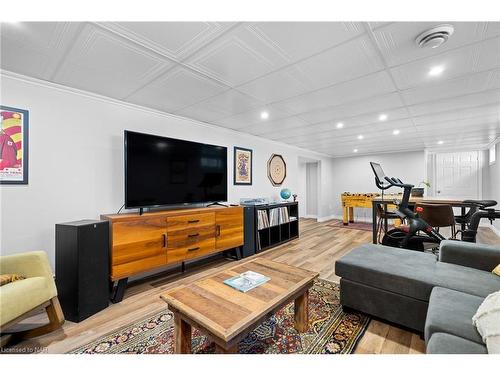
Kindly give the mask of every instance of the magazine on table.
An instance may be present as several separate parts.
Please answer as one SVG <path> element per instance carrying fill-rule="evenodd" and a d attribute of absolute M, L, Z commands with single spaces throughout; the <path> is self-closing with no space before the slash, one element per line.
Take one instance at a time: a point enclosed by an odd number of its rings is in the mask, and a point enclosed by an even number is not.
<path fill-rule="evenodd" d="M 247 271 L 234 277 L 224 280 L 225 284 L 234 288 L 242 292 L 246 292 L 253 289 L 258 286 L 263 284 L 270 280 L 270 278 L 261 274 L 251 271 Z"/>

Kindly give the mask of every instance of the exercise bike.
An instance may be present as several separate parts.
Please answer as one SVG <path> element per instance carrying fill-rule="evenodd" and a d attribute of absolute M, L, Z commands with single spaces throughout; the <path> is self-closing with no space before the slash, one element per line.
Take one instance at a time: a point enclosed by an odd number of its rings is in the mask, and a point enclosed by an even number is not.
<path fill-rule="evenodd" d="M 422 251 L 429 247 L 436 248 L 440 242 L 446 239 L 429 224 L 419 217 L 418 213 L 409 208 L 409 200 L 411 195 L 411 191 L 414 185 L 404 183 L 399 179 L 386 176 L 382 168 L 378 163 L 370 162 L 371 167 L 375 175 L 375 181 L 378 188 L 384 191 L 392 187 L 398 187 L 403 188 L 403 196 L 400 202 L 395 201 L 397 208 L 395 212 L 402 221 L 406 221 L 410 224 L 389 230 L 384 236 L 382 240 L 383 245 L 402 248 L 411 250 Z M 457 232 L 461 234 L 463 241 L 471 242 L 475 242 L 478 226 L 482 218 L 488 218 L 491 222 L 497 218 L 500 218 L 500 211 L 490 208 L 498 203 L 495 201 L 468 201 L 472 206 L 465 220 L 466 230 Z"/>

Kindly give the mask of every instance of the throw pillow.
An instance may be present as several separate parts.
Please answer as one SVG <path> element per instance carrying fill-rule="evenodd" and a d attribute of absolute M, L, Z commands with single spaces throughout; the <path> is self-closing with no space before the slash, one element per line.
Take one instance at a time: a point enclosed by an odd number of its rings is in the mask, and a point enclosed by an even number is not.
<path fill-rule="evenodd" d="M 477 329 L 487 347 L 489 354 L 500 354 L 500 290 L 487 296 L 478 309 L 472 320 L 473 324 Z"/>
<path fill-rule="evenodd" d="M 2 286 L 12 282 L 25 279 L 25 277 L 17 274 L 4 274 L 0 275 L 0 286 Z"/>
<path fill-rule="evenodd" d="M 500 264 L 494 268 L 492 272 L 493 273 L 499 276 L 500 276 Z"/>

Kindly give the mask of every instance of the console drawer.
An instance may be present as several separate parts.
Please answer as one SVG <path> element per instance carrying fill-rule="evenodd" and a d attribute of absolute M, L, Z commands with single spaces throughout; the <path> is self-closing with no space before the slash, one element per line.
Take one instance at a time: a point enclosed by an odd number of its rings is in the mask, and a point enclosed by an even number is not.
<path fill-rule="evenodd" d="M 178 247 L 174 249 L 167 250 L 167 263 L 175 263 L 190 259 L 191 259 L 206 255 L 216 252 L 215 245 L 215 238 L 212 238 L 189 245 L 188 246 Z"/>
<path fill-rule="evenodd" d="M 206 225 L 204 226 L 200 226 L 192 227 L 181 230 L 174 231 L 170 231 L 167 236 L 167 250 L 171 250 L 176 249 L 182 247 L 186 247 L 195 244 L 199 243 L 203 243 L 210 239 L 215 239 L 215 225 Z"/>
<path fill-rule="evenodd" d="M 189 229 L 198 227 L 202 227 L 211 225 L 214 226 L 215 224 L 215 212 L 207 213 L 184 215 L 172 216 L 167 218 L 167 232 L 171 232 L 176 231 Z"/>

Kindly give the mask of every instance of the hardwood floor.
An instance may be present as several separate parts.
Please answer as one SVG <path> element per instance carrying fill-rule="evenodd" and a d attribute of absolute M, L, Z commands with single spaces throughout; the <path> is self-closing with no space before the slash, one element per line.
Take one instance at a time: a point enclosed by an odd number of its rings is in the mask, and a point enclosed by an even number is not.
<path fill-rule="evenodd" d="M 208 264 L 188 265 L 186 273 L 182 274 L 178 272 L 158 275 L 132 283 L 127 290 L 123 301 L 108 308 L 78 324 L 66 322 L 61 330 L 38 338 L 25 341 L 16 346 L 31 349 L 43 348 L 42 352 L 55 353 L 64 353 L 87 343 L 119 328 L 165 308 L 165 303 L 159 297 L 162 292 L 168 289 L 214 273 L 234 265 L 234 261 L 223 259 L 216 259 Z M 300 238 L 278 247 L 264 252 L 256 256 L 273 260 L 319 272 L 321 278 L 338 282 L 339 278 L 335 274 L 335 261 L 357 246 L 371 241 L 371 232 L 340 227 L 330 227 L 328 222 L 319 223 L 311 219 L 302 219 L 300 223 Z M 425 352 L 425 345 L 419 335 L 374 319 L 356 348 L 356 353 L 376 353 L 413 354 Z M 477 242 L 500 244 L 500 239 L 489 229 L 481 228 Z M 42 322 L 42 314 L 32 317 L 28 323 Z"/>

